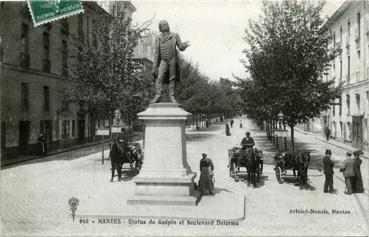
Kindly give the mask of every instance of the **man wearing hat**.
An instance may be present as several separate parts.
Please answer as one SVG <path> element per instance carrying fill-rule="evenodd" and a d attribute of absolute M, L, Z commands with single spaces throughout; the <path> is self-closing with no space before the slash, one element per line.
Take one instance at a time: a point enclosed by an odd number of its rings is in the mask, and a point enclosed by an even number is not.
<path fill-rule="evenodd" d="M 333 183 L 333 178 L 334 170 L 333 172 L 334 163 L 331 159 L 332 152 L 331 151 L 331 150 L 327 149 L 325 153 L 325 156 L 323 160 L 324 170 L 325 178 L 324 189 L 324 193 L 331 192 L 329 193 L 333 193 L 334 192 Z"/>
<path fill-rule="evenodd" d="M 358 193 L 363 193 L 364 191 L 363 184 L 360 167 L 362 163 L 362 159 L 361 161 L 360 156 L 363 152 L 360 150 L 358 150 L 353 153 L 354 157 L 354 171 L 355 177 L 354 177 L 352 186 L 353 192 Z"/>
<path fill-rule="evenodd" d="M 344 161 L 340 170 L 343 174 L 345 178 L 346 188 L 345 194 L 352 194 L 352 184 L 355 176 L 354 169 L 354 160 L 350 157 L 353 155 L 349 152 L 347 152 L 347 157 L 345 161 Z"/>
<path fill-rule="evenodd" d="M 254 139 L 250 136 L 250 132 L 246 132 L 246 137 L 243 138 L 241 142 L 241 145 L 243 149 L 248 148 L 253 148 L 255 145 Z"/>

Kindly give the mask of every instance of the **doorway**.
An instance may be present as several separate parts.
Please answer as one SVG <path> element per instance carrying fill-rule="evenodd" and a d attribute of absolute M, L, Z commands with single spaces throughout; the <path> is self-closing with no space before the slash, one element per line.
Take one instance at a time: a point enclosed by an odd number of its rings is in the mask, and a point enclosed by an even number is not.
<path fill-rule="evenodd" d="M 85 138 L 85 120 L 78 120 L 78 139 L 79 141 L 83 141 Z"/>
<path fill-rule="evenodd" d="M 21 152 L 26 152 L 28 144 L 28 142 L 30 135 L 30 121 L 19 121 L 19 148 Z"/>

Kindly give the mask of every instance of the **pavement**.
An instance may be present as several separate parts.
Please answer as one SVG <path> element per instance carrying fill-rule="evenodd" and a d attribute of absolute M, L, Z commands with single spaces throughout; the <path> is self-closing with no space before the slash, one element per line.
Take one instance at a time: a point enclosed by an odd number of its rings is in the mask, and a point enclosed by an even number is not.
<path fill-rule="evenodd" d="M 135 208 L 125 209 L 125 200 L 134 193 L 133 173 L 127 170 L 122 182 L 110 182 L 110 163 L 101 164 L 101 151 L 74 159 L 59 159 L 16 166 L 1 171 L 1 231 L 3 236 L 64 236 L 79 235 L 90 236 L 113 235 L 136 236 L 148 235 L 153 236 L 246 236 L 368 236 L 368 222 L 367 218 L 368 208 L 368 160 L 363 160 L 362 169 L 365 193 L 347 196 L 343 193 L 345 186 L 340 172 L 335 168 L 334 186 L 337 190 L 336 194 L 323 194 L 324 177 L 318 165 L 312 167 L 309 171 L 309 184 L 305 187 L 295 186 L 293 177 L 287 177 L 282 185 L 276 180 L 272 158 L 276 150 L 274 146 L 265 136 L 265 131 L 261 131 L 246 118 L 241 118 L 244 126 L 239 128 L 239 119 L 235 119 L 235 124 L 231 130 L 232 136 L 225 136 L 224 124 L 214 124 L 209 128 L 199 130 L 187 129 L 186 134 L 188 162 L 194 171 L 198 172 L 201 153 L 206 152 L 215 165 L 215 195 L 204 195 L 196 207 L 150 206 L 140 206 Z M 255 140 L 257 147 L 263 149 L 265 163 L 262 177 L 256 188 L 249 187 L 244 180 L 236 181 L 229 176 L 228 163 L 228 150 L 239 143 L 246 131 L 250 131 Z M 316 139 L 310 135 L 296 133 L 297 142 L 314 150 L 316 154 L 322 153 L 327 147 L 332 149 L 334 159 L 338 162 L 343 160 L 345 152 L 340 148 Z M 68 200 L 73 196 L 79 199 L 75 221 L 73 222 Z M 92 200 L 102 200 L 94 205 L 86 205 Z M 322 161 L 314 157 L 316 164 Z M 92 214 L 83 216 L 83 212 Z"/>

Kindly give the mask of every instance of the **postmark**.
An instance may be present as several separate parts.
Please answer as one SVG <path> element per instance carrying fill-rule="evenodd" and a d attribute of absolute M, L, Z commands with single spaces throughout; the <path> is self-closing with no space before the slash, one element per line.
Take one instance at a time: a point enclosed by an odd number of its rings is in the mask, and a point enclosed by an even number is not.
<path fill-rule="evenodd" d="M 83 12 L 83 8 L 80 0 L 42 0 L 44 1 L 36 0 L 27 0 L 30 12 L 32 16 L 33 22 L 35 27 L 44 24 L 63 18 Z"/>

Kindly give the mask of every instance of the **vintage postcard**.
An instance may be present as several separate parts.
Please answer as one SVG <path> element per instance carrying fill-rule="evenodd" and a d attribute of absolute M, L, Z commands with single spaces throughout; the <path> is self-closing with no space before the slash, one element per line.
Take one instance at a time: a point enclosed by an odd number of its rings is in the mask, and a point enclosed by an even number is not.
<path fill-rule="evenodd" d="M 323 1 L 293 0 L 214 0 L 184 1 L 180 0 L 90 1 L 68 0 L 50 1 L 29 0 L 25 1 L 0 1 L 0 119 L 1 167 L 0 236 L 368 236 L 369 232 L 369 139 L 369 0 L 331 0 Z"/>
<path fill-rule="evenodd" d="M 54 0 L 47 1 L 31 0 L 27 0 L 29 6 L 33 21 L 35 26 L 39 26 L 39 25 L 48 23 L 52 21 L 56 20 L 73 15 L 83 12 L 82 5 L 79 0 L 58 0 L 52 1 Z"/>

